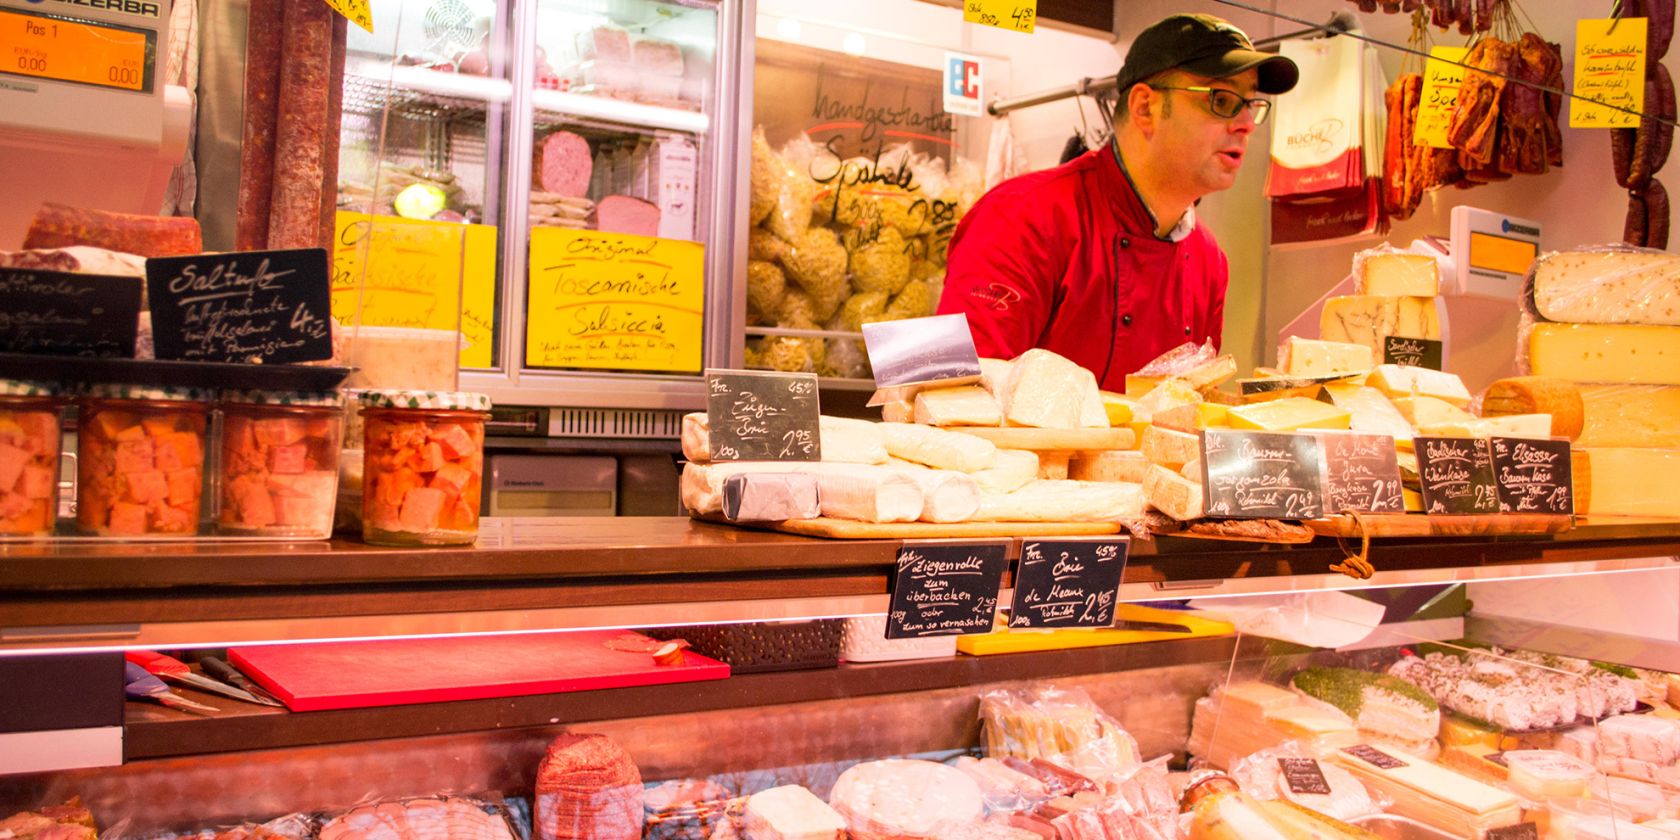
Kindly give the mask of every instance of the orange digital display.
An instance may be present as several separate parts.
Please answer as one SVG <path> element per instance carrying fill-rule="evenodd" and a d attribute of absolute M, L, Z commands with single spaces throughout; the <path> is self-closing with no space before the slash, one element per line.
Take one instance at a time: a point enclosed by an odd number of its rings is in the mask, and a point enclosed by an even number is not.
<path fill-rule="evenodd" d="M 1537 244 L 1480 232 L 1472 232 L 1470 263 L 1472 267 L 1488 269 L 1514 275 L 1525 275 L 1537 254 Z"/>
<path fill-rule="evenodd" d="M 134 91 L 145 91 L 151 88 L 155 34 L 143 30 L 35 14 L 0 8 L 0 72 Z"/>

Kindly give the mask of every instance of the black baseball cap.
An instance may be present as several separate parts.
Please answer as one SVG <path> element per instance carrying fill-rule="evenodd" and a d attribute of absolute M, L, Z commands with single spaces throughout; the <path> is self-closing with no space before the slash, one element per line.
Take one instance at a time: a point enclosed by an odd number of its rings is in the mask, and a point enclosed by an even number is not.
<path fill-rule="evenodd" d="M 1258 91 L 1267 94 L 1281 94 L 1295 88 L 1299 73 L 1297 65 L 1289 58 L 1256 50 L 1246 34 L 1225 20 L 1208 14 L 1180 14 L 1167 17 L 1142 31 L 1130 46 L 1124 63 L 1116 78 L 1119 95 L 1123 101 L 1133 86 L 1163 71 L 1178 68 L 1207 77 L 1224 78 L 1252 69 L 1258 69 Z"/>

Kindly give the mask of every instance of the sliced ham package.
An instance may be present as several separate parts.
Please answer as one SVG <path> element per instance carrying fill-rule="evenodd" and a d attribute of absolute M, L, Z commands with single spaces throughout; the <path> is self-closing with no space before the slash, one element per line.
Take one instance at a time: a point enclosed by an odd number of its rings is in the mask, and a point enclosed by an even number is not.
<path fill-rule="evenodd" d="M 614 195 L 603 198 L 597 207 L 597 229 L 606 232 L 630 234 L 651 237 L 659 236 L 661 212 L 658 207 L 646 201 L 621 195 Z"/>

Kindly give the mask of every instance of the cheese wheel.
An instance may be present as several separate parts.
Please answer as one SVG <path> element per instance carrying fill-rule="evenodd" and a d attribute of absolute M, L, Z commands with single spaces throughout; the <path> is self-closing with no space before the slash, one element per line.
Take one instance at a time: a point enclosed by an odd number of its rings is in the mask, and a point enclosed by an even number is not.
<path fill-rule="evenodd" d="M 979 786 L 963 772 L 939 763 L 920 760 L 886 760 L 856 764 L 840 775 L 833 787 L 829 804 L 845 819 L 853 838 L 931 838 L 940 825 L 958 825 L 978 821 L 984 814 L 984 801 Z"/>
<path fill-rule="evenodd" d="M 1526 414 L 1550 414 L 1552 418 L 1552 434 L 1573 440 L 1579 436 L 1584 426 L 1584 406 L 1581 391 L 1575 384 L 1555 377 L 1535 376 L 1502 378 L 1488 387 L 1482 399 L 1481 414 L 1486 417 Z"/>

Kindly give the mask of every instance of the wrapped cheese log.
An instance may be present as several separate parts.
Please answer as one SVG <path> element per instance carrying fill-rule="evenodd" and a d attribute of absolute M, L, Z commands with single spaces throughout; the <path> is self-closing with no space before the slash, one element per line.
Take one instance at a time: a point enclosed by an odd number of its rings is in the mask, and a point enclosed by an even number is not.
<path fill-rule="evenodd" d="M 707 464 L 686 463 L 679 486 L 684 506 L 695 512 L 722 512 L 723 486 L 730 476 L 742 473 L 784 473 L 792 471 L 813 476 L 817 480 L 820 508 L 823 516 L 869 522 L 914 522 L 922 515 L 923 495 L 917 482 L 901 472 L 881 466 L 808 462 L 726 462 Z"/>
<path fill-rule="evenodd" d="M 813 476 L 796 473 L 777 473 L 759 474 L 744 473 L 729 476 L 723 486 L 722 514 L 731 521 L 778 521 L 814 518 L 820 514 L 818 484 Z"/>
<path fill-rule="evenodd" d="M 1127 483 L 1036 480 L 1011 493 L 1003 494 L 982 494 L 980 506 L 973 519 L 980 521 L 1050 522 L 1055 521 L 1086 522 L 1117 522 L 1142 517 L 1144 508 L 1144 497 L 1141 485 Z"/>
<path fill-rule="evenodd" d="M 856 419 L 822 416 L 819 421 L 819 431 L 821 438 L 822 461 L 829 462 L 868 464 L 882 464 L 888 461 L 889 456 L 879 424 Z M 684 457 L 687 461 L 705 463 L 711 460 L 708 415 L 702 411 L 684 415 L 681 433 L 681 442 Z"/>
<path fill-rule="evenodd" d="M 879 426 L 889 454 L 895 457 L 937 468 L 972 473 L 992 467 L 996 459 L 997 448 L 993 443 L 982 438 L 923 425 L 898 423 Z"/>
<path fill-rule="evenodd" d="M 1019 489 L 1037 478 L 1039 470 L 1039 457 L 1033 451 L 1009 449 L 998 449 L 992 467 L 974 472 L 969 474 L 982 491 L 989 493 L 1008 493 Z"/>
<path fill-rule="evenodd" d="M 970 520 L 979 508 L 980 488 L 976 481 L 968 474 L 950 470 L 931 469 L 916 463 L 896 460 L 888 465 L 917 483 L 923 494 L 923 508 L 919 521 L 941 523 L 960 522 Z"/>

